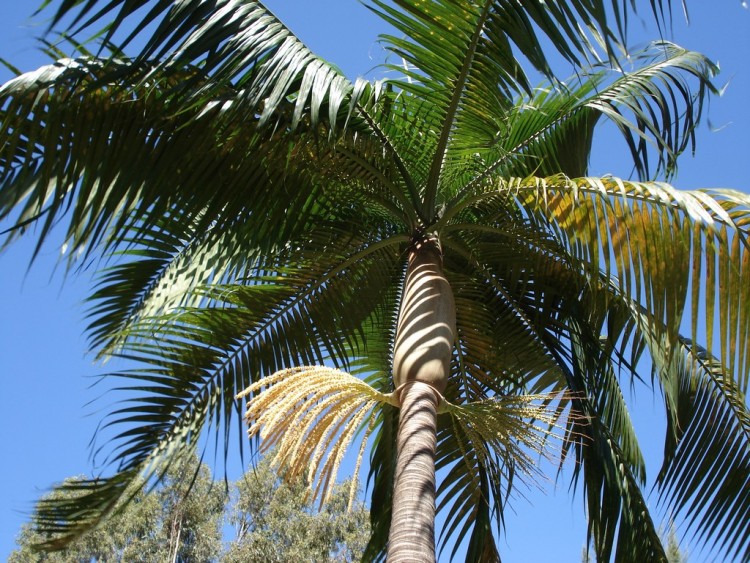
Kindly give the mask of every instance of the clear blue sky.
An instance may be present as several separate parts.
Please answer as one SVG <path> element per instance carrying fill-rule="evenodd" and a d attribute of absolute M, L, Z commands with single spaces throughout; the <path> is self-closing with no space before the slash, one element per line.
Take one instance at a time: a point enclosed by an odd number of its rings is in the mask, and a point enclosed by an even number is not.
<path fill-rule="evenodd" d="M 102 396 L 105 386 L 90 387 L 96 375 L 112 367 L 93 366 L 86 352 L 84 299 L 92 284 L 89 272 L 63 280 L 62 270 L 54 270 L 59 253 L 52 247 L 45 249 L 31 270 L 27 269 L 32 248 L 31 239 L 22 240 L 0 255 L 0 375 L 3 384 L 0 396 L 0 432 L 5 460 L 0 465 L 0 559 L 4 560 L 13 548 L 15 535 L 37 496 L 54 482 L 73 474 L 91 473 L 93 466 L 87 447 L 101 417 L 115 397 Z M 687 27 L 680 13 L 676 14 L 672 41 L 705 53 L 722 65 L 721 83 L 730 82 L 723 97 L 711 100 L 707 120 L 699 131 L 696 157 L 685 156 L 674 184 L 679 188 L 730 187 L 750 192 L 750 13 L 739 0 L 689 1 L 691 24 Z M 565 476 L 556 485 L 552 470 L 543 492 L 527 491 L 528 502 L 518 497 L 507 517 L 507 534 L 499 542 L 504 561 L 511 563 L 577 562 L 586 537 L 582 498 L 569 495 Z M 273 1 L 268 3 L 312 49 L 338 65 L 351 77 L 367 73 L 384 55 L 375 38 L 383 28 L 371 13 L 353 0 Z M 44 28 L 42 17 L 30 18 L 36 2 L 0 1 L 0 56 L 27 71 L 47 62 L 36 48 L 34 39 Z M 647 455 L 655 461 L 649 476 L 654 477 L 662 446 L 663 422 L 652 414 L 659 406 L 659 397 L 651 398 L 646 389 L 638 389 L 638 401 L 630 401 Z M 628 156 L 604 136 L 595 152 L 591 174 L 629 175 Z M 657 36 L 654 28 L 644 31 L 638 20 L 633 20 L 635 43 Z M 229 477 L 236 477 L 242 470 L 238 462 L 229 465 Z M 695 561 L 703 560 L 696 547 L 689 547 Z M 0 68 L 0 83 L 11 77 L 6 70 Z"/>

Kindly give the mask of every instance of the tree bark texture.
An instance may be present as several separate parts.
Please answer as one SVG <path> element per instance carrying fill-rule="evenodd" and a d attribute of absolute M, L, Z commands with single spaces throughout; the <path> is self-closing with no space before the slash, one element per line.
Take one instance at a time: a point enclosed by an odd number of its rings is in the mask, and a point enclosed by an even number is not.
<path fill-rule="evenodd" d="M 432 237 L 417 246 L 410 255 L 396 336 L 393 373 L 401 404 L 397 442 L 397 461 L 394 484 L 393 507 L 387 557 L 388 563 L 407 562 L 435 562 L 435 462 L 437 411 L 440 394 L 446 387 L 455 335 L 455 306 L 451 288 L 442 271 L 442 261 L 438 241 Z"/>

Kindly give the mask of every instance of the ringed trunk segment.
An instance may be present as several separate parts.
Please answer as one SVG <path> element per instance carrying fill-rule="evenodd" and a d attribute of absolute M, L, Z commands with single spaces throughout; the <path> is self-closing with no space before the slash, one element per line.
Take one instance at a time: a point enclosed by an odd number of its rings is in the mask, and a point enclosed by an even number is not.
<path fill-rule="evenodd" d="M 397 442 L 397 460 L 394 481 L 392 513 L 387 555 L 387 563 L 435 563 L 435 535 L 434 531 L 436 486 L 435 475 L 437 408 L 440 397 L 433 387 L 423 382 L 416 381 L 406 384 L 402 391 Z"/>
<path fill-rule="evenodd" d="M 437 410 L 447 383 L 455 335 L 455 305 L 452 290 L 442 271 L 442 257 L 438 239 L 431 235 L 418 242 L 410 253 L 394 348 L 393 376 L 400 407 L 399 425 L 397 437 L 397 458 L 394 482 L 393 507 L 387 557 L 388 562 L 435 562 L 435 536 L 434 531 L 436 487 L 435 480 L 435 467 Z"/>

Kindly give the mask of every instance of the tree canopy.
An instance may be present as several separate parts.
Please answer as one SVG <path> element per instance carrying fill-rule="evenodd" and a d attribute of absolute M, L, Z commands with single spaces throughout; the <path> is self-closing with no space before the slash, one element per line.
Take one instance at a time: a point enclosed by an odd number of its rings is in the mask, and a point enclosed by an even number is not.
<path fill-rule="evenodd" d="M 572 485 L 585 495 L 589 538 L 599 559 L 662 561 L 668 557 L 646 499 L 646 465 L 624 396 L 635 381 L 648 381 L 639 361 L 650 359 L 651 383 L 668 422 L 656 487 L 660 502 L 728 554 L 748 554 L 750 448 L 746 394 L 750 373 L 750 196 L 733 190 L 680 191 L 665 183 L 691 145 L 718 68 L 704 56 L 663 40 L 621 57 L 635 2 L 567 0 L 403 1 L 367 3 L 393 30 L 380 38 L 397 61 L 385 67 L 391 74 L 381 81 L 348 80 L 335 66 L 317 57 L 259 2 L 247 0 L 59 2 L 53 24 L 65 24 L 75 56 L 48 47 L 58 61 L 0 86 L 0 217 L 12 222 L 8 243 L 34 223 L 40 245 L 62 221 L 72 266 L 92 260 L 102 267 L 93 296 L 89 336 L 100 357 L 125 356 L 136 366 L 111 375 L 126 381 L 127 405 L 110 414 L 108 427 L 115 429 L 112 476 L 71 483 L 78 497 L 41 503 L 37 521 L 63 543 L 102 521 L 140 482 L 164 479 L 173 460 L 202 447 L 202 434 L 226 441 L 246 401 L 250 434 L 262 437 L 261 448 L 278 446 L 274 460 L 287 478 L 303 478 L 315 493 L 330 501 L 344 450 L 359 440 L 358 466 L 370 441 L 371 536 L 365 558 L 435 558 L 434 512 L 447 515 L 436 544 L 452 558 L 465 539 L 469 561 L 500 559 L 495 533 L 502 528 L 509 497 L 520 481 L 536 479 L 538 455 L 574 460 Z M 588 160 L 600 124 L 607 120 L 623 138 L 637 180 L 588 177 Z M 671 3 L 652 0 L 646 9 L 660 27 L 668 25 Z M 560 76 L 551 61 L 561 57 L 576 69 L 572 77 Z M 77 44 L 93 34 L 99 44 Z"/>
<path fill-rule="evenodd" d="M 193 458 L 185 467 L 170 471 L 157 488 L 148 492 L 140 489 L 131 501 L 115 510 L 115 514 L 89 533 L 75 540 L 59 551 L 47 553 L 38 551 L 38 546 L 49 539 L 35 529 L 33 522 L 24 525 L 17 538 L 18 549 L 10 554 L 9 563 L 54 563 L 91 562 L 106 563 L 138 561 L 145 563 L 182 562 L 206 563 L 212 561 L 224 563 L 310 561 L 359 561 L 369 537 L 369 518 L 365 506 L 359 501 L 350 510 L 348 504 L 349 486 L 345 482 L 336 487 L 332 500 L 322 511 L 318 509 L 303 483 L 286 483 L 280 480 L 266 457 L 227 488 L 225 482 L 213 480 L 208 466 Z M 76 477 L 66 480 L 62 487 L 52 491 L 45 499 L 58 500 L 75 493 L 64 486 L 84 480 Z"/>

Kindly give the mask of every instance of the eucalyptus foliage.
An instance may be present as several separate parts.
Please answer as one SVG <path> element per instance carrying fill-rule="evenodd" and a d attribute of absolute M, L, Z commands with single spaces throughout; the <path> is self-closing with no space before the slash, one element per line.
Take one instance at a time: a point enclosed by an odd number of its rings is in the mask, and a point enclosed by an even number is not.
<path fill-rule="evenodd" d="M 61 551 L 49 553 L 39 552 L 35 547 L 51 538 L 31 523 L 24 524 L 17 538 L 18 549 L 10 554 L 9 563 L 29 563 L 114 562 L 140 561 L 146 563 L 173 561 L 182 563 L 216 561 L 223 551 L 222 522 L 228 498 L 224 483 L 213 481 L 209 467 L 191 458 L 186 465 L 171 468 L 161 485 L 151 492 L 141 489 L 126 503 L 117 506 L 111 517 L 93 531 L 71 542 Z M 84 477 L 67 478 L 62 485 L 45 496 L 44 501 L 73 501 L 77 495 L 76 484 L 85 481 Z"/>
<path fill-rule="evenodd" d="M 151 491 L 140 490 L 130 501 L 119 506 L 112 516 L 91 532 L 73 540 L 63 550 L 48 553 L 37 551 L 38 545 L 48 539 L 31 523 L 24 524 L 17 537 L 18 548 L 9 555 L 9 563 L 133 562 L 160 563 L 171 561 L 182 563 L 233 562 L 244 563 L 356 561 L 360 559 L 369 538 L 368 512 L 360 500 L 349 505 L 350 483 L 339 483 L 333 490 L 324 510 L 319 510 L 303 480 L 281 481 L 273 469 L 269 458 L 263 458 L 235 482 L 213 481 L 209 467 L 193 457 L 186 465 L 169 469 L 166 479 Z M 45 498 L 63 500 L 76 495 L 75 485 L 82 477 L 66 479 L 62 486 L 50 492 Z"/>

